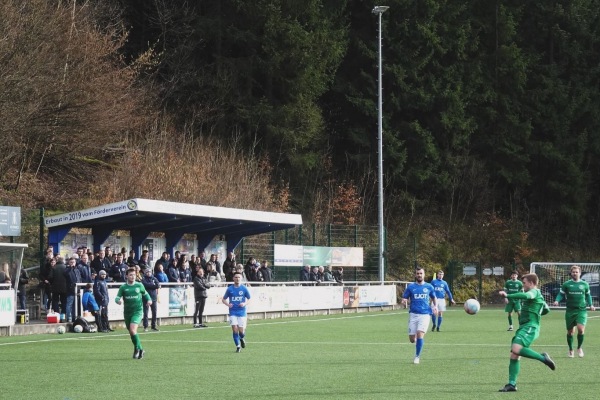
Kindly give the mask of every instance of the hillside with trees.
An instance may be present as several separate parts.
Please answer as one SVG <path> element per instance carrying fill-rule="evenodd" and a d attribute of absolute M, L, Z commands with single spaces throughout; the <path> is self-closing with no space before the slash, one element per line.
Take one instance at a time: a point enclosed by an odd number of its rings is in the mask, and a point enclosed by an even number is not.
<path fill-rule="evenodd" d="M 223 206 L 301 213 L 308 223 L 377 224 L 377 17 L 371 13 L 372 4 L 356 0 L 257 1 L 113 0 L 0 0 L 0 59 L 3 67 L 0 73 L 0 204 L 63 210 L 92 206 L 133 196 Z M 388 232 L 389 262 L 392 268 L 411 265 L 413 247 L 419 246 L 419 262 L 442 266 L 450 259 L 475 259 L 505 263 L 512 259 L 594 260 L 600 255 L 600 12 L 594 0 L 530 2 L 513 1 L 491 2 L 435 0 L 414 2 L 390 0 L 383 18 L 383 118 L 385 217 Z"/>

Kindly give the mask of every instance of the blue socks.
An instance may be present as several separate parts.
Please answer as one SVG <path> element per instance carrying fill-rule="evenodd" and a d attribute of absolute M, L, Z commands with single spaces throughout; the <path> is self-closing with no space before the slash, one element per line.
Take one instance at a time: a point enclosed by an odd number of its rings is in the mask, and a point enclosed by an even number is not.
<path fill-rule="evenodd" d="M 417 338 L 416 341 L 416 356 L 419 357 L 424 343 L 424 339 L 422 338 Z"/>

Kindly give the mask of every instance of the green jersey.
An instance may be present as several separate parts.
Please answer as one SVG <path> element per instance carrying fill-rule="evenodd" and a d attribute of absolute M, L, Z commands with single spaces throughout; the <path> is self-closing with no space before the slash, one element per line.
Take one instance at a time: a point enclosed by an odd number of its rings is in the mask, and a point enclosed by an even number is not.
<path fill-rule="evenodd" d="M 562 301 L 564 297 L 566 300 L 566 310 L 576 310 L 585 311 L 587 306 L 592 304 L 592 300 L 589 285 L 586 281 L 581 280 L 577 281 L 569 280 L 562 285 L 559 293 L 556 298 L 557 303 L 558 302 Z"/>
<path fill-rule="evenodd" d="M 518 280 L 514 280 L 510 279 L 511 280 L 507 280 L 504 286 L 504 291 L 508 294 L 512 294 L 516 293 L 523 292 L 523 286 L 522 282 Z"/>
<path fill-rule="evenodd" d="M 532 289 L 526 292 L 519 292 L 512 294 L 508 294 L 507 297 L 512 300 L 522 300 L 521 303 L 522 307 L 519 319 L 519 323 L 521 327 L 527 324 L 539 328 L 540 324 L 541 315 L 544 315 L 550 310 L 544 300 L 540 290 L 536 288 L 537 289 Z"/>
<path fill-rule="evenodd" d="M 135 282 L 131 285 L 127 283 L 121 286 L 115 299 L 117 304 L 122 297 L 124 301 L 124 315 L 129 316 L 143 312 L 143 304 L 142 299 L 149 301 L 151 300 L 150 296 L 147 292 L 142 284 L 138 282 Z"/>

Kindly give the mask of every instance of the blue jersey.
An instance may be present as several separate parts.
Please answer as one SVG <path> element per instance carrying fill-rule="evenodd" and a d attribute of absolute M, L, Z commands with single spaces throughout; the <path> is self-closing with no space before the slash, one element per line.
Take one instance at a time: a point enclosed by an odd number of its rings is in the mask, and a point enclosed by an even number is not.
<path fill-rule="evenodd" d="M 229 316 L 246 317 L 246 306 L 240 307 L 238 304 L 245 303 L 247 299 L 250 299 L 250 294 L 246 286 L 242 285 L 235 287 L 234 285 L 230 285 L 226 290 L 223 299 L 229 299 L 229 303 L 234 305 L 229 310 Z"/>
<path fill-rule="evenodd" d="M 451 293 L 448 285 L 446 281 L 439 279 L 435 279 L 431 281 L 431 285 L 434 287 L 434 291 L 435 295 L 438 299 L 444 299 L 446 293 L 448 296 L 450 301 L 452 301 L 453 297 Z"/>
<path fill-rule="evenodd" d="M 415 282 L 408 285 L 402 296 L 405 299 L 410 299 L 410 307 L 409 312 L 416 314 L 431 314 L 430 299 L 435 299 L 434 289 L 431 284 L 424 282 L 421 285 Z"/>

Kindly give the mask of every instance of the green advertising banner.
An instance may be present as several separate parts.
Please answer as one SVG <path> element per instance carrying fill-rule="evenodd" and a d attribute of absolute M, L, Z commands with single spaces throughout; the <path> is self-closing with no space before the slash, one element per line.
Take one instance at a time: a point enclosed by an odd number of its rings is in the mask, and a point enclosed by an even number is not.
<path fill-rule="evenodd" d="M 363 266 L 363 249 L 354 247 L 331 247 L 303 246 L 303 257 L 304 265 L 309 265 L 314 266 L 318 265 L 345 266 Z"/>
<path fill-rule="evenodd" d="M 305 265 L 317 266 L 320 265 L 329 265 L 331 261 L 332 248 L 326 247 L 304 246 L 303 249 L 303 261 Z"/>
<path fill-rule="evenodd" d="M 274 247 L 274 265 L 281 266 L 300 266 L 304 265 L 319 266 L 324 266 L 329 265 L 334 266 L 363 266 L 363 248 L 359 247 L 333 247 L 311 246 L 285 245 L 280 245 L 276 244 Z"/>

